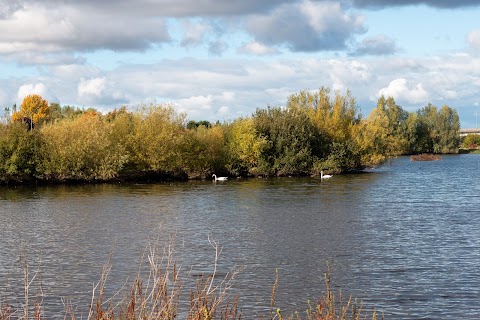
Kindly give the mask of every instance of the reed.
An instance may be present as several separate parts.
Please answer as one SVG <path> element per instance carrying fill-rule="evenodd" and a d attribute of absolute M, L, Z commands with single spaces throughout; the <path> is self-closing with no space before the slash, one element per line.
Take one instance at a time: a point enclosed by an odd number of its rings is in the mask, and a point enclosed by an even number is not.
<path fill-rule="evenodd" d="M 186 284 L 194 277 L 188 272 L 183 272 L 174 257 L 174 239 L 172 238 L 167 246 L 160 247 L 158 240 L 146 248 L 138 273 L 128 288 L 124 287 L 109 297 L 106 297 L 105 288 L 111 268 L 111 253 L 107 258 L 98 282 L 93 286 L 87 320 L 171 320 L 175 319 L 198 320 L 228 320 L 243 319 L 238 297 L 232 294 L 232 287 L 240 270 L 234 270 L 219 279 L 217 271 L 218 261 L 222 250 L 216 241 L 209 238 L 210 243 L 215 251 L 214 268 L 212 275 L 196 277 L 194 287 Z M 313 305 L 309 300 L 307 310 L 284 316 L 280 307 L 276 305 L 276 295 L 278 287 L 278 272 L 276 272 L 271 295 L 269 315 L 258 315 L 257 319 L 284 320 L 354 320 L 367 319 L 362 310 L 362 304 L 351 298 L 345 299 L 340 291 L 336 295 L 331 288 L 331 271 L 329 265 L 325 277 L 325 292 Z M 43 300 L 37 297 L 32 306 L 29 300 L 29 289 L 36 275 L 30 276 L 26 256 L 23 260 L 25 293 L 21 306 L 16 308 L 4 302 L 0 302 L 0 320 L 32 319 L 39 320 L 46 319 Z M 65 310 L 63 316 L 65 320 L 85 319 L 84 315 L 79 315 L 69 301 L 64 301 Z M 370 318 L 376 320 L 378 315 L 374 311 Z"/>

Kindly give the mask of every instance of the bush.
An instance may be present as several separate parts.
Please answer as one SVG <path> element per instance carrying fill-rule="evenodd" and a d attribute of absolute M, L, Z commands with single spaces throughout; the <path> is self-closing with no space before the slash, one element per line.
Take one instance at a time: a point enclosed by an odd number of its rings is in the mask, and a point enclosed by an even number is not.
<path fill-rule="evenodd" d="M 56 181 L 79 180 L 93 181 L 94 180 L 109 180 L 118 176 L 128 158 L 125 148 L 111 140 L 111 131 L 112 127 L 102 119 L 99 115 L 92 113 L 86 113 L 77 118 L 64 120 L 54 125 L 46 125 L 41 130 L 44 141 L 44 147 L 43 158 L 40 166 L 43 179 Z"/>
<path fill-rule="evenodd" d="M 19 122 L 15 122 L 8 125 L 0 125 L 0 180 L 7 182 L 12 180 L 17 181 L 32 180 L 37 174 L 37 165 L 39 162 L 39 156 L 42 152 L 42 145 L 40 136 L 37 130 L 29 130 L 26 124 Z"/>
<path fill-rule="evenodd" d="M 480 143 L 480 135 L 474 134 L 469 134 L 463 138 L 463 145 L 465 148 L 472 149 L 476 149 Z"/>

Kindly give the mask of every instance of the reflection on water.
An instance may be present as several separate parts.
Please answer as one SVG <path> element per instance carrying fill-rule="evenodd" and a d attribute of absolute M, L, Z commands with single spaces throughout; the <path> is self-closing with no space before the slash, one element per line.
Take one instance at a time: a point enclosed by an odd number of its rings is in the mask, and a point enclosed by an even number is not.
<path fill-rule="evenodd" d="M 236 267 L 245 267 L 237 279 L 235 290 L 240 296 L 240 305 L 247 319 L 265 314 L 269 307 L 271 288 L 278 268 L 280 280 L 277 297 L 278 305 L 287 311 L 307 309 L 307 299 L 314 300 L 324 290 L 323 277 L 328 260 L 332 265 L 334 285 L 344 293 L 363 299 L 367 309 L 375 308 L 385 312 L 386 319 L 448 319 L 480 317 L 479 287 L 480 279 L 480 187 L 476 177 L 480 164 L 480 157 L 473 155 L 445 156 L 437 162 L 411 162 L 406 158 L 399 158 L 392 164 L 364 174 L 338 175 L 326 181 L 313 178 L 241 179 L 215 184 L 210 181 L 152 184 L 57 186 L 31 188 L 23 187 L 0 188 L 0 290 L 22 296 L 22 281 L 19 260 L 23 244 L 27 244 L 31 270 L 39 270 L 47 307 L 63 309 L 60 297 L 69 297 L 83 312 L 88 306 L 92 284 L 98 280 L 105 257 L 113 250 L 112 268 L 107 289 L 113 291 L 135 276 L 142 253 L 149 240 L 159 237 L 166 242 L 172 233 L 176 233 L 176 254 L 183 267 L 195 273 L 212 272 L 214 252 L 208 241 L 209 234 L 223 246 L 219 268 L 222 275 Z"/>

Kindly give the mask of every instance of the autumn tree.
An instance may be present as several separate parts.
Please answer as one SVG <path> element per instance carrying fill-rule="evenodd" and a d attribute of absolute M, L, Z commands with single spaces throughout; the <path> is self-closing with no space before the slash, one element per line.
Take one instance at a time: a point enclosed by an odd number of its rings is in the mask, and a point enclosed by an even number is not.
<path fill-rule="evenodd" d="M 43 126 L 40 130 L 44 143 L 41 163 L 38 170 L 44 180 L 64 181 L 73 180 L 83 180 L 87 181 L 100 180 L 109 180 L 117 177 L 128 159 L 128 154 L 123 146 L 112 139 L 112 125 L 93 112 L 89 112 L 73 119 L 65 119 L 61 121 Z"/>
<path fill-rule="evenodd" d="M 227 168 L 231 174 L 235 175 L 248 174 L 256 174 L 261 152 L 268 142 L 262 137 L 258 136 L 255 126 L 254 120 L 251 118 L 241 118 L 228 125 L 226 129 L 227 133 L 226 135 L 227 139 L 226 145 L 228 161 Z"/>
<path fill-rule="evenodd" d="M 134 118 L 132 142 L 133 160 L 137 169 L 146 172 L 152 172 L 162 174 L 173 174 L 177 171 L 179 163 L 179 154 L 178 150 L 184 128 L 185 115 L 176 113 L 173 107 L 169 105 L 151 105 L 140 110 Z"/>
<path fill-rule="evenodd" d="M 33 94 L 27 96 L 24 98 L 19 111 L 13 113 L 12 120 L 15 121 L 22 120 L 23 118 L 27 118 L 31 120 L 33 124 L 37 124 L 49 116 L 50 110 L 48 102 L 41 97 L 41 96 L 37 94 Z"/>

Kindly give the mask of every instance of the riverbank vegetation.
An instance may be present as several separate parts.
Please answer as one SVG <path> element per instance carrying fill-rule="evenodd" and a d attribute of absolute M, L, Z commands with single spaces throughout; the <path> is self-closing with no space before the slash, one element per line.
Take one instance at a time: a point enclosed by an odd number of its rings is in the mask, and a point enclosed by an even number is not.
<path fill-rule="evenodd" d="M 457 112 L 448 106 L 438 108 L 430 104 L 415 112 L 407 112 L 395 103 L 393 98 L 380 97 L 376 106 L 368 117 L 363 117 L 351 92 L 332 92 L 327 87 L 314 91 L 302 91 L 289 97 L 285 106 L 260 108 L 250 116 L 223 123 L 216 123 L 188 121 L 186 114 L 178 114 L 171 105 L 156 105 L 142 106 L 130 111 L 125 106 L 103 115 L 94 109 L 82 109 L 54 104 L 46 105 L 46 101 L 36 95 L 26 97 L 19 110 L 6 110 L 10 116 L 7 123 L 0 124 L 0 182 L 41 181 L 45 182 L 108 181 L 119 179 L 172 179 L 205 178 L 215 172 L 232 176 L 268 176 L 317 175 L 322 170 L 333 173 L 364 169 L 384 163 L 389 157 L 404 154 L 435 153 L 457 153 L 459 145 L 459 120 Z"/>
<path fill-rule="evenodd" d="M 26 248 L 22 257 L 24 297 L 13 297 L 1 291 L 0 308 L 0 320 L 31 319 L 39 320 L 51 318 L 102 320 L 132 320 L 136 319 L 149 320 L 171 320 L 175 319 L 198 320 L 223 320 L 246 319 L 242 314 L 241 297 L 235 294 L 235 282 L 242 270 L 232 270 L 222 277 L 217 272 L 220 255 L 222 248 L 214 241 L 209 239 L 215 253 L 213 264 L 213 270 L 210 275 L 193 275 L 178 265 L 174 255 L 174 239 L 165 247 L 161 247 L 158 242 L 149 245 L 144 255 L 136 277 L 117 291 L 107 293 L 110 272 L 112 268 L 111 262 L 112 252 L 107 258 L 98 281 L 93 288 L 89 306 L 75 306 L 68 300 L 62 300 L 65 310 L 49 310 L 44 301 L 45 293 L 38 270 L 34 275 L 29 272 Z M 305 301 L 305 310 L 288 312 L 277 305 L 276 296 L 279 289 L 278 271 L 272 283 L 271 298 L 264 302 L 263 311 L 249 311 L 257 315 L 251 319 L 305 320 L 353 320 L 368 319 L 361 303 L 351 297 L 345 299 L 340 291 L 332 292 L 330 268 L 327 264 L 327 270 L 324 275 L 325 281 L 325 291 L 315 302 Z M 376 310 L 370 310 L 372 320 L 378 319 Z M 37 287 L 36 293 L 31 289 Z"/>
<path fill-rule="evenodd" d="M 459 153 L 461 153 L 480 154 L 480 135 L 476 134 L 467 134 L 462 140 L 461 147 L 460 145 Z"/>

